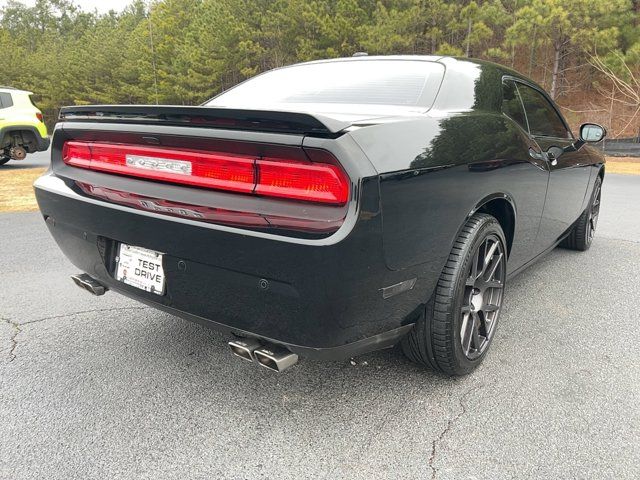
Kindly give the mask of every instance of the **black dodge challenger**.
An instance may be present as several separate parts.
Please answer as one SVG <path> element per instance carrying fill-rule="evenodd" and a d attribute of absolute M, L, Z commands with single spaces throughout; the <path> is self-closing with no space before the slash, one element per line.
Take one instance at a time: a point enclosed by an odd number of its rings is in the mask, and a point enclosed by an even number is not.
<path fill-rule="evenodd" d="M 484 62 L 444 57 L 395 56 L 348 58 L 295 65 L 258 75 L 197 107 L 167 106 L 84 106 L 63 108 L 53 137 L 51 169 L 35 182 L 37 199 L 48 228 L 65 255 L 83 272 L 72 277 L 78 285 L 98 295 L 110 289 L 171 313 L 228 332 L 234 354 L 280 372 L 295 363 L 299 358 L 342 359 L 400 343 L 409 359 L 447 374 L 467 374 L 484 359 L 496 331 L 506 280 L 558 245 L 583 251 L 590 247 L 597 223 L 604 170 L 604 156 L 586 143 L 601 141 L 606 131 L 596 124 L 583 124 L 577 139 L 548 95 L 536 84 L 512 70 Z"/>

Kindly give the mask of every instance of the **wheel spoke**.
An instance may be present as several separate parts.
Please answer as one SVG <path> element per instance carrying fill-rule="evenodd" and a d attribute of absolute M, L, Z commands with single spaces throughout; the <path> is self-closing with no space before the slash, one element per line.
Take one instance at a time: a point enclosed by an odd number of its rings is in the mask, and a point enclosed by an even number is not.
<path fill-rule="evenodd" d="M 469 321 L 473 315 L 469 314 L 464 315 L 461 330 L 461 342 L 465 355 L 469 355 L 472 336 L 473 326 L 473 321 Z"/>
<path fill-rule="evenodd" d="M 467 281 L 467 286 L 475 286 L 475 283 L 479 275 L 478 268 L 479 261 L 480 257 L 480 248 L 475 253 L 472 261 L 471 272 L 469 277 Z"/>
<path fill-rule="evenodd" d="M 480 320 L 479 327 L 479 333 L 483 338 L 483 339 L 487 339 L 488 337 L 489 328 L 490 322 L 487 317 L 486 313 L 484 311 L 480 311 L 479 313 L 478 311 L 479 322 Z M 482 338 L 480 341 L 482 342 Z"/>
<path fill-rule="evenodd" d="M 474 348 L 478 351 L 480 350 L 481 343 L 480 342 L 479 327 L 480 329 L 480 319 L 478 314 L 474 312 L 473 317 L 473 325 L 472 332 Z"/>
<path fill-rule="evenodd" d="M 486 253 L 484 257 L 482 272 L 482 274 L 484 274 L 489 266 L 490 262 L 491 262 L 495 252 L 499 245 L 499 243 L 495 241 Z"/>
<path fill-rule="evenodd" d="M 500 307 L 498 305 L 492 304 L 487 304 L 483 306 L 482 310 L 487 313 L 492 312 L 498 311 Z"/>
<path fill-rule="evenodd" d="M 499 254 L 494 256 L 489 267 L 489 271 L 488 275 L 485 275 L 486 281 L 493 280 L 497 269 L 503 257 L 503 253 L 499 253 Z"/>
<path fill-rule="evenodd" d="M 493 320 L 489 320 L 485 314 L 485 320 L 483 325 L 484 327 L 484 334 L 485 340 L 488 340 L 491 331 L 491 327 L 493 323 Z"/>
<path fill-rule="evenodd" d="M 495 280 L 490 280 L 484 283 L 485 288 L 501 288 L 503 287 L 503 283 L 501 281 Z"/>

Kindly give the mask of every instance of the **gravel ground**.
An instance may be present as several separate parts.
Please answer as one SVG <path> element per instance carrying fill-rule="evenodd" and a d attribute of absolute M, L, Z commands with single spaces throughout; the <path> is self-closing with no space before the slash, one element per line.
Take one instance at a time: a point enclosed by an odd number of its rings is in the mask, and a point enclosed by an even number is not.
<path fill-rule="evenodd" d="M 0 287 L 0 426 L 0 479 L 246 479 L 250 478 L 447 479 L 640 479 L 640 363 L 636 357 L 640 337 L 637 287 L 640 283 L 640 177 L 609 175 L 605 181 L 601 223 L 592 249 L 585 254 L 558 249 L 509 283 L 501 324 L 490 355 L 474 374 L 454 380 L 418 369 L 393 350 L 362 356 L 353 364 L 303 362 L 281 376 L 232 358 L 221 334 L 146 307 L 112 293 L 95 298 L 78 290 L 67 277 L 76 271 L 58 251 L 37 213 L 0 215 Z"/>

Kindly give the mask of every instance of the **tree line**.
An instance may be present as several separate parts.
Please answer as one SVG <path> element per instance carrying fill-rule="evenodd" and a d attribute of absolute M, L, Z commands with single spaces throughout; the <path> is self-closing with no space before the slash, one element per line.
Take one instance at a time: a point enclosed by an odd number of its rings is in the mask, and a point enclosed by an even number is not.
<path fill-rule="evenodd" d="M 349 56 L 361 50 L 373 54 L 444 54 L 488 59 L 514 68 L 542 84 L 573 119 L 590 114 L 620 133 L 637 132 L 640 104 L 634 104 L 640 73 L 640 0 L 466 0 L 458 2 L 439 0 L 161 0 L 153 2 L 135 0 L 122 12 L 99 13 L 83 11 L 71 0 L 37 0 L 32 8 L 11 0 L 0 11 L 0 84 L 32 90 L 50 122 L 54 121 L 57 110 L 62 105 L 100 103 L 197 104 L 261 71 L 297 62 L 322 58 Z M 628 86 L 635 95 L 625 95 Z"/>

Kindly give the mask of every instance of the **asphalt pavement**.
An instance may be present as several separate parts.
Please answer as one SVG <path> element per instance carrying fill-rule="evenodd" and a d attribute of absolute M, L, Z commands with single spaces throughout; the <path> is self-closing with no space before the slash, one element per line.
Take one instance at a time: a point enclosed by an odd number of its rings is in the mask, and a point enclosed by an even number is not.
<path fill-rule="evenodd" d="M 50 162 L 50 157 L 51 153 L 50 150 L 42 152 L 37 152 L 32 154 L 28 154 L 25 159 L 20 161 L 12 160 L 10 161 L 1 168 L 5 169 L 15 169 L 38 168 L 43 168 L 48 166 Z"/>
<path fill-rule="evenodd" d="M 558 249 L 510 282 L 498 332 L 488 358 L 476 372 L 463 378 L 445 378 L 413 366 L 394 349 L 363 356 L 353 362 L 319 363 L 304 361 L 280 375 L 232 357 L 222 334 L 144 306 L 112 293 L 96 298 L 76 288 L 67 277 L 76 271 L 58 250 L 37 213 L 0 214 L 0 478 L 5 479 L 405 479 L 640 479 L 640 315 L 638 290 L 640 283 L 640 176 L 608 175 L 604 182 L 601 220 L 593 246 L 586 254 Z"/>

